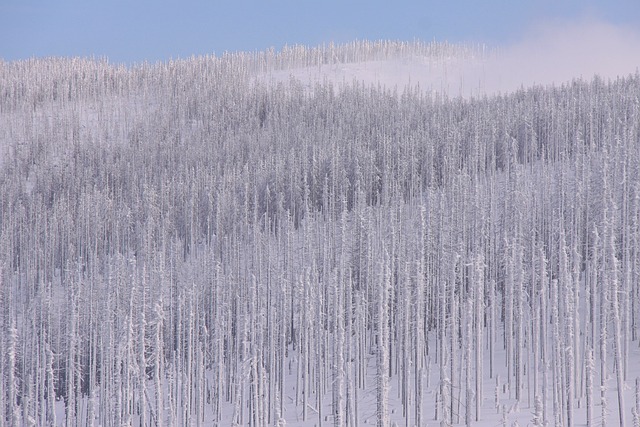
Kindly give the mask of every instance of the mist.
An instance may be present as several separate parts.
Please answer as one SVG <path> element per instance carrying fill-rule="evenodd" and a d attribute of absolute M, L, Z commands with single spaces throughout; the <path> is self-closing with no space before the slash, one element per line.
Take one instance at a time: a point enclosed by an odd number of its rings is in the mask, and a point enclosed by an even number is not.
<path fill-rule="evenodd" d="M 509 92 L 534 85 L 558 85 L 578 78 L 589 80 L 597 75 L 606 80 L 625 76 L 636 72 L 640 66 L 640 33 L 631 29 L 612 25 L 594 20 L 581 20 L 583 21 L 539 26 L 529 31 L 521 41 L 499 49 L 497 55 L 484 61 L 484 65 L 481 83 L 485 93 Z"/>
<path fill-rule="evenodd" d="M 444 93 L 451 97 L 468 97 L 508 93 L 535 85 L 559 85 L 576 79 L 591 80 L 596 74 L 606 80 L 634 74 L 640 66 L 640 32 L 634 29 L 617 26 L 593 19 L 583 19 L 576 21 L 538 25 L 526 31 L 519 40 L 500 46 L 486 46 L 484 52 L 472 58 L 437 58 L 410 56 L 387 60 L 376 60 L 354 63 L 329 64 L 318 67 L 291 69 L 270 73 L 267 78 L 278 81 L 286 81 L 291 77 L 298 79 L 310 88 L 317 82 L 329 81 L 338 86 L 355 81 L 400 89 L 419 86 L 424 91 L 435 93 Z"/>

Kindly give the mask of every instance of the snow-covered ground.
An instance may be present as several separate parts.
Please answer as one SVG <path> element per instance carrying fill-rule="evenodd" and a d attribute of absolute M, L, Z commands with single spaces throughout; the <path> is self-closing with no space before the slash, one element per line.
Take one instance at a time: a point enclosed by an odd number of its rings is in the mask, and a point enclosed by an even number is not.
<path fill-rule="evenodd" d="M 342 86 L 356 84 L 380 86 L 401 92 L 407 87 L 419 88 L 432 94 L 445 93 L 451 97 L 484 94 L 487 77 L 485 71 L 487 59 L 479 58 L 460 59 L 455 57 L 439 59 L 424 57 L 406 57 L 408 58 L 336 64 L 276 71 L 260 77 L 267 81 L 284 82 L 294 79 L 302 83 L 306 89 L 312 91 L 316 84 L 330 83 L 338 88 Z"/>
<path fill-rule="evenodd" d="M 478 420 L 473 415 L 471 425 L 481 427 L 512 426 L 533 426 L 536 412 L 536 402 L 532 392 L 533 378 L 525 376 L 524 381 L 523 398 L 519 404 L 514 395 L 514 390 L 510 390 L 506 381 L 505 350 L 498 347 L 495 356 L 496 367 L 493 377 L 489 377 L 489 358 L 483 360 L 483 380 L 481 414 Z M 332 396 L 330 390 L 322 396 L 323 407 L 318 410 L 315 393 L 310 396 L 306 414 L 303 414 L 303 396 L 296 392 L 297 380 L 297 356 L 293 351 L 286 363 L 283 411 L 280 423 L 273 421 L 270 425 L 285 425 L 293 427 L 314 427 L 335 425 L 332 413 Z M 436 363 L 428 363 L 423 375 L 422 426 L 442 426 L 442 402 L 439 394 L 440 386 L 439 369 Z M 595 425 L 619 425 L 617 413 L 617 393 L 613 373 L 609 372 L 610 377 L 605 383 L 605 392 L 601 394 L 599 378 L 595 378 L 598 384 L 594 397 L 593 418 Z M 369 355 L 368 360 L 368 371 L 365 388 L 357 390 L 357 425 L 376 425 L 377 403 L 376 398 L 375 355 Z M 637 390 L 640 383 L 640 346 L 633 345 L 629 353 L 629 367 L 624 397 L 628 407 L 625 422 L 626 426 L 634 426 L 633 407 L 639 404 Z M 397 376 L 390 378 L 388 400 L 390 426 L 415 426 L 415 402 L 411 402 L 408 418 L 403 411 Z M 190 425 L 211 426 L 227 426 L 233 418 L 234 406 L 230 403 L 224 403 L 220 409 L 220 422 L 216 421 L 211 405 L 205 405 L 202 419 L 191 418 Z M 575 403 L 573 426 L 587 426 L 586 396 L 583 389 Z M 454 390 L 456 425 L 465 425 L 465 393 L 461 390 Z M 64 425 L 65 413 L 64 400 L 56 402 L 57 425 Z M 549 391 L 546 416 L 548 425 L 557 425 L 553 419 L 553 398 Z M 86 420 L 89 401 L 85 398 L 79 402 L 79 419 Z M 174 415 L 168 409 L 164 415 L 164 425 L 179 425 Z M 244 418 L 249 425 L 250 409 L 244 408 Z M 151 397 L 154 392 L 153 381 L 149 381 L 148 393 Z M 163 395 L 168 396 L 170 386 L 165 383 Z M 207 386 L 212 390 L 215 386 L 209 376 Z M 526 364 L 533 363 L 533 354 L 529 354 Z M 607 406 L 603 409 L 602 398 L 606 400 Z M 134 425 L 139 422 L 139 418 L 133 418 Z M 96 414 L 95 422 L 97 426 L 99 421 Z"/>

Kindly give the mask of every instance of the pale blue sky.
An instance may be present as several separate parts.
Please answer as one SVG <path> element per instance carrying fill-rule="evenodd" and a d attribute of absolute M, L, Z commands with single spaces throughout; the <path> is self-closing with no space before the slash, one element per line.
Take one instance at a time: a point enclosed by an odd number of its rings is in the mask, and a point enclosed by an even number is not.
<path fill-rule="evenodd" d="M 339 1 L 269 0 L 257 1 L 239 0 L 225 2 L 202 0 L 0 0 L 0 59 L 8 60 L 48 56 L 106 56 L 113 62 L 152 62 L 195 55 L 244 50 L 252 51 L 295 44 L 315 45 L 331 42 L 345 42 L 355 39 L 437 40 L 486 42 L 493 45 L 515 42 L 531 27 L 549 22 L 557 24 L 587 17 L 630 28 L 640 29 L 640 0 L 460 0 L 422 0 L 410 1 L 348 0 Z"/>

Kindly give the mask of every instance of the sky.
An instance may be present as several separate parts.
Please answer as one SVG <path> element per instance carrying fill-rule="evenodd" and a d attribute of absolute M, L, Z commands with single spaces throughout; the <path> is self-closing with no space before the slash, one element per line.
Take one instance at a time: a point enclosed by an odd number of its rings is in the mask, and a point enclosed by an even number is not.
<path fill-rule="evenodd" d="M 413 1 L 347 0 L 296 0 L 229 1 L 197 0 L 0 0 L 0 58 L 6 61 L 36 57 L 59 56 L 82 56 L 105 57 L 116 63 L 154 62 L 200 55 L 239 51 L 253 51 L 298 44 L 313 46 L 331 42 L 341 43 L 359 39 L 426 40 L 487 43 L 496 47 L 520 42 L 538 28 L 548 25 L 560 26 L 586 20 L 628 30 L 640 29 L 640 1 L 636 0 L 417 0 Z"/>

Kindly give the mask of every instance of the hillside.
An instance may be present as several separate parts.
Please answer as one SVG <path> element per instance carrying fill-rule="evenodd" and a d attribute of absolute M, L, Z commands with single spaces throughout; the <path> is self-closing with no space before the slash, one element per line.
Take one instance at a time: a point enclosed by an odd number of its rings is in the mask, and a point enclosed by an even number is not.
<path fill-rule="evenodd" d="M 0 425 L 381 425 L 557 425 L 640 423 L 640 78 L 639 74 L 605 82 L 603 78 L 473 97 L 444 92 L 440 79 L 458 66 L 475 68 L 493 54 L 476 47 L 434 43 L 360 42 L 347 45 L 232 54 L 128 67 L 111 65 L 107 60 L 54 58 L 0 63 L 0 336 Z M 402 84 L 416 72 L 425 84 Z"/>

